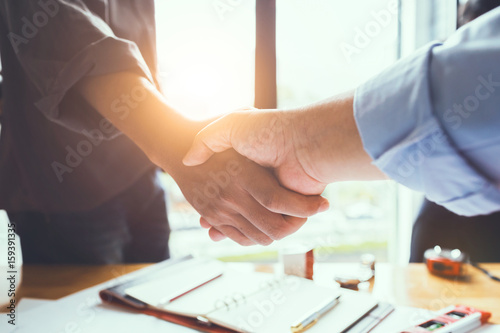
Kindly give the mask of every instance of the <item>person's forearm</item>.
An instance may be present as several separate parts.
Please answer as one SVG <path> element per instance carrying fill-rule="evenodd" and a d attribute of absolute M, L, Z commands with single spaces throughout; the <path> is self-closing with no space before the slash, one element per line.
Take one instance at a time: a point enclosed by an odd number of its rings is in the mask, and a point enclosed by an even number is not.
<path fill-rule="evenodd" d="M 293 121 L 297 152 L 297 156 L 306 170 L 313 170 L 311 176 L 328 183 L 347 180 L 374 180 L 387 178 L 379 169 L 372 164 L 372 160 L 364 149 L 354 117 L 353 110 L 354 92 L 352 91 L 294 111 L 297 115 Z"/>
<path fill-rule="evenodd" d="M 322 192 L 326 184 L 338 181 L 357 180 L 371 180 L 386 179 L 385 175 L 372 164 L 372 158 L 365 152 L 353 112 L 354 92 L 349 92 L 315 104 L 291 110 L 257 110 L 234 113 L 212 123 L 197 134 L 192 147 L 183 160 L 184 164 L 192 166 L 204 163 L 214 154 L 231 148 L 250 159 L 264 166 L 273 168 L 282 185 L 300 193 L 317 194 Z"/>
<path fill-rule="evenodd" d="M 186 198 L 201 215 L 200 223 L 205 227 L 213 227 L 210 231 L 210 236 L 215 240 L 219 240 L 225 235 L 242 245 L 262 244 L 267 245 L 294 232 L 303 225 L 308 217 L 328 208 L 328 202 L 319 196 L 304 196 L 281 187 L 275 177 L 267 170 L 239 155 L 233 150 L 214 157 L 204 165 L 191 168 L 182 164 L 182 158 L 189 148 L 197 132 L 208 123 L 187 120 L 170 107 L 152 84 L 139 76 L 127 72 L 103 76 L 86 78 L 75 87 L 90 104 L 139 146 L 153 162 L 171 174 Z"/>
<path fill-rule="evenodd" d="M 157 91 L 156 87 L 143 77 L 130 73 L 117 73 L 96 77 L 88 77 L 83 79 L 76 88 L 90 104 L 122 132 L 128 136 L 145 152 L 152 162 L 165 169 L 169 173 L 175 173 L 181 166 L 180 160 L 188 149 L 195 134 L 209 122 L 198 122 L 186 119 L 167 104 L 162 95 Z"/>

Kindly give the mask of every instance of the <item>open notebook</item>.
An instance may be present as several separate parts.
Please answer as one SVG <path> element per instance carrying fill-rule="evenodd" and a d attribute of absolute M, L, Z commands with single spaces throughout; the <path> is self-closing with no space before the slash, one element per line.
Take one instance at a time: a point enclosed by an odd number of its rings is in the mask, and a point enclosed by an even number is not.
<path fill-rule="evenodd" d="M 318 306 L 339 295 L 339 289 L 330 289 L 317 286 L 313 281 L 295 277 L 276 278 L 273 274 L 251 272 L 246 273 L 228 269 L 224 264 L 214 260 L 191 259 L 157 264 L 158 269 L 151 271 L 145 276 L 101 292 L 101 296 L 104 301 L 133 307 L 142 312 L 206 332 L 250 332 L 269 333 L 290 332 L 290 327 Z M 378 305 L 369 295 L 347 291 L 342 294 L 339 304 L 320 321 L 328 320 L 328 332 L 343 332 Z M 314 333 L 314 328 L 309 331 Z"/>

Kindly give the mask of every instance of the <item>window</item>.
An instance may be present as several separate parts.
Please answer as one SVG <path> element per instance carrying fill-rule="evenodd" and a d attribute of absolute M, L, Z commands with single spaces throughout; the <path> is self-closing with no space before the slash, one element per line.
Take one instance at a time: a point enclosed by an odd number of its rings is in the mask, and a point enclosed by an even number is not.
<path fill-rule="evenodd" d="M 398 38 L 398 14 L 397 1 L 377 0 L 340 1 L 320 0 L 309 2 L 298 0 L 277 0 L 277 35 L 276 40 L 277 54 L 278 107 L 294 107 L 310 103 L 353 89 L 397 60 Z M 307 225 L 293 237 L 295 241 L 307 241 L 323 249 L 320 260 L 349 261 L 357 261 L 361 253 L 366 252 L 374 253 L 379 261 L 388 261 L 388 245 L 395 225 L 396 187 L 393 182 L 348 182 L 329 185 L 325 193 L 331 203 L 331 211 L 311 218 Z"/>
<path fill-rule="evenodd" d="M 276 80 L 276 94 L 269 99 L 271 105 L 275 100 L 279 108 L 290 108 L 313 102 L 356 87 L 396 61 L 400 54 L 409 52 L 422 43 L 424 32 L 417 28 L 434 14 L 433 32 L 444 25 L 436 17 L 441 11 L 451 15 L 445 7 L 433 8 L 431 0 L 362 0 L 355 1 L 325 0 L 276 0 L 275 14 L 272 0 L 170 0 L 157 2 L 157 34 L 161 82 L 168 101 L 187 116 L 196 119 L 209 118 L 253 103 L 255 98 L 262 98 L 259 86 L 263 84 L 262 72 L 255 76 L 256 30 L 264 31 L 264 37 L 273 35 L 264 30 L 276 24 L 275 44 L 270 46 L 268 38 L 264 49 L 258 48 L 270 66 L 264 74 L 269 81 Z M 410 191 L 404 191 L 391 181 L 369 182 L 348 182 L 329 185 L 324 193 L 333 205 L 329 211 L 313 217 L 299 232 L 269 247 L 242 247 L 230 241 L 213 243 L 199 226 L 198 215 L 185 200 L 172 179 L 165 174 L 164 179 L 169 195 L 169 217 L 172 229 L 171 250 L 173 257 L 190 253 L 220 257 L 229 254 L 228 260 L 276 261 L 279 248 L 299 244 L 317 247 L 318 260 L 357 261 L 360 254 L 367 252 L 375 254 L 378 261 L 398 261 L 397 254 L 406 246 L 414 213 L 419 203 Z M 258 1 L 265 1 L 271 10 L 257 15 L 256 6 Z M 405 225 L 401 227 L 395 222 L 403 216 Z M 276 73 L 272 64 L 276 59 Z"/>
<path fill-rule="evenodd" d="M 308 1 L 296 0 L 277 0 L 277 27 L 278 103 L 280 107 L 292 107 L 313 102 L 355 88 L 397 60 L 398 34 L 398 15 L 397 6 L 391 7 L 387 4 L 398 2 L 383 0 L 359 0 L 355 1 L 323 0 Z"/>
<path fill-rule="evenodd" d="M 243 1 L 172 0 L 174 1 L 156 1 L 157 44 L 160 76 L 160 83 L 169 103 L 192 119 L 208 119 L 234 110 L 240 107 L 253 105 L 254 93 L 255 5 L 255 1 L 247 0 Z"/>

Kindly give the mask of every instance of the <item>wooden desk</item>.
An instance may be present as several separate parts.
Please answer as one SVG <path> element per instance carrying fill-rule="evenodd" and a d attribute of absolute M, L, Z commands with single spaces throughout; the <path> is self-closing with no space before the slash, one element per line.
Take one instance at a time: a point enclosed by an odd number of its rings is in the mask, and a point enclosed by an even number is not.
<path fill-rule="evenodd" d="M 469 277 L 464 280 L 456 280 L 443 278 L 431 275 L 423 264 L 411 264 L 406 267 L 396 267 L 388 266 L 377 272 L 377 280 L 374 287 L 374 293 L 378 298 L 385 299 L 395 304 L 411 306 L 433 310 L 437 310 L 450 305 L 461 304 L 479 308 L 492 313 L 491 323 L 500 324 L 500 283 L 491 279 L 474 267 L 468 266 Z M 500 276 L 500 264 L 482 264 L 481 266 L 488 270 L 496 276 Z"/>
<path fill-rule="evenodd" d="M 25 297 L 47 299 L 58 299 L 84 289 L 148 266 L 148 264 L 132 264 L 128 265 L 114 265 L 92 266 L 61 266 L 55 265 L 51 266 L 39 265 L 23 265 L 23 272 L 22 283 L 20 289 L 21 298 Z"/>
<path fill-rule="evenodd" d="M 392 302 L 394 304 L 412 306 L 433 310 L 437 310 L 449 305 L 462 304 L 476 307 L 493 313 L 492 323 L 500 324 L 500 282 L 495 282 L 474 268 L 470 267 L 470 279 L 462 281 L 449 280 L 430 275 L 423 264 L 411 264 L 406 267 L 395 267 L 388 264 L 378 264 L 376 268 L 376 277 L 373 289 L 373 294 L 380 299 Z M 23 282 L 21 288 L 21 297 L 28 297 L 52 299 L 57 299 L 83 289 L 136 270 L 148 266 L 138 264 L 136 265 L 81 266 L 34 266 L 28 265 L 23 268 Z M 316 271 L 323 280 L 333 278 L 334 272 L 345 268 L 346 264 L 319 264 Z M 485 264 L 482 266 L 500 277 L 500 264 Z"/>

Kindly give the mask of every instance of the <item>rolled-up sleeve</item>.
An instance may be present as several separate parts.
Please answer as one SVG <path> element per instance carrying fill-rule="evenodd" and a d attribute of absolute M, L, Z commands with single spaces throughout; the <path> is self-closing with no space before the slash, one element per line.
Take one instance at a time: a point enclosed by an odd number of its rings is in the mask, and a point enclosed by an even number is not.
<path fill-rule="evenodd" d="M 459 31 L 444 43 L 431 43 L 410 57 L 400 61 L 394 66 L 358 88 L 355 94 L 354 115 L 365 149 L 379 169 L 398 182 L 412 189 L 423 192 L 431 200 L 458 214 L 467 216 L 486 214 L 500 210 L 500 173 L 497 168 L 500 162 L 500 51 L 500 8 L 480 18 Z"/>
<path fill-rule="evenodd" d="M 38 92 L 38 96 L 33 102 L 42 113 L 49 119 L 78 132 L 89 127 L 98 117 L 94 114 L 79 114 L 78 109 L 61 111 L 60 104 L 70 89 L 85 76 L 95 76 L 125 71 L 134 72 L 153 82 L 152 76 L 135 43 L 116 37 L 110 27 L 100 18 L 92 13 L 81 0 L 66 1 L 62 0 L 6 0 L 0 4 L 1 17 L 5 23 L 11 45 L 26 75 Z"/>

